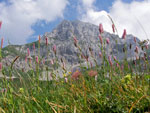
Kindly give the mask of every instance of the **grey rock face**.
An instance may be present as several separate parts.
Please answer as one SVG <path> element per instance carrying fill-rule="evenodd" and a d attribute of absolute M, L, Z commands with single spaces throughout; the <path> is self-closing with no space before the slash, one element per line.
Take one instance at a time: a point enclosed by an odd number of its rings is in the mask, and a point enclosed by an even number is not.
<path fill-rule="evenodd" d="M 49 32 L 45 33 L 41 39 L 41 46 L 40 51 L 41 57 L 42 55 L 45 60 L 49 60 L 53 58 L 54 58 L 54 54 L 52 50 L 53 45 L 56 45 L 57 49 L 57 55 L 58 59 L 62 58 L 65 59 L 67 65 L 69 66 L 69 65 L 73 66 L 77 64 L 79 64 L 79 59 L 77 55 L 78 52 L 79 54 L 79 50 L 74 46 L 74 43 L 73 38 L 76 37 L 78 41 L 78 45 L 79 45 L 84 55 L 91 56 L 89 50 L 89 46 L 93 51 L 93 53 L 95 58 L 99 64 L 101 63 L 101 59 L 99 57 L 99 52 L 101 52 L 101 48 L 100 50 L 101 45 L 99 39 L 99 27 L 95 25 L 92 24 L 79 21 L 69 21 L 65 20 L 57 26 L 52 32 Z M 142 55 L 143 53 L 138 43 L 141 41 L 137 38 L 136 37 L 137 43 L 134 42 L 134 36 L 130 35 L 127 35 L 126 39 L 120 39 L 118 35 L 107 33 L 109 32 L 104 32 L 102 35 L 104 43 L 105 41 L 104 48 L 107 56 L 116 56 L 118 60 L 123 60 L 125 57 L 125 53 L 122 51 L 126 44 L 127 52 L 127 59 L 134 59 L 137 54 L 136 52 L 135 54 L 135 47 L 138 46 L 139 50 L 138 55 Z M 23 54 L 27 54 L 27 48 L 29 47 L 31 52 L 31 56 L 39 55 L 38 54 L 38 50 L 36 47 L 36 54 L 33 50 L 32 44 L 26 44 L 28 45 L 23 45 L 16 48 L 16 51 L 18 51 Z M 45 38 L 47 37 L 48 39 L 48 49 L 50 52 L 47 57 L 47 48 L 45 42 Z M 110 39 L 110 44 L 106 44 L 106 38 Z M 90 58 L 88 59 L 92 61 L 92 57 L 88 57 Z M 82 60 L 83 63 L 87 60 Z M 130 50 L 130 45 L 132 45 L 131 49 Z"/>

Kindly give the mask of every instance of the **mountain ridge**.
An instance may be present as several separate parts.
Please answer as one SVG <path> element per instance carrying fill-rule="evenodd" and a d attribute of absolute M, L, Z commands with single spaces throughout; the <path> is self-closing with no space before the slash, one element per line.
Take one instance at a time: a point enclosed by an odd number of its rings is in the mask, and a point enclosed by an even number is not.
<path fill-rule="evenodd" d="M 50 32 L 46 32 L 41 38 L 40 45 L 40 53 L 43 59 L 48 60 L 56 58 L 53 52 L 52 53 L 53 45 L 56 45 L 57 49 L 57 55 L 58 59 L 65 59 L 67 65 L 69 66 L 74 65 L 79 63 L 79 59 L 78 59 L 77 55 L 79 51 L 73 44 L 73 38 L 76 37 L 84 55 L 86 55 L 90 56 L 89 52 L 90 54 L 89 48 L 92 48 L 95 58 L 98 62 L 100 65 L 101 61 L 99 57 L 100 48 L 99 34 L 99 27 L 93 24 L 77 20 L 73 21 L 64 20 L 55 28 Z M 116 56 L 119 61 L 123 60 L 124 59 L 124 55 L 123 48 L 126 43 L 127 45 L 127 55 L 128 59 L 135 59 L 136 55 L 135 51 L 135 47 L 137 46 L 139 47 L 139 51 L 138 55 L 142 55 L 143 53 L 138 43 L 141 41 L 137 38 L 136 37 L 137 43 L 135 44 L 133 35 L 127 35 L 125 40 L 121 39 L 118 35 L 109 33 L 110 32 L 103 31 L 105 32 L 101 35 L 105 41 L 107 37 L 110 41 L 110 44 L 106 44 L 105 47 L 107 55 L 108 56 Z M 3 53 L 4 57 L 7 57 L 11 59 L 15 57 L 16 56 L 21 56 L 20 60 L 15 64 L 19 63 L 23 67 L 21 68 L 26 68 L 25 65 L 29 68 L 29 66 L 27 66 L 25 62 L 25 57 L 27 53 L 27 48 L 29 48 L 31 57 L 37 56 L 38 54 L 38 41 L 36 41 L 31 43 L 22 45 L 11 45 L 3 49 Z M 48 48 L 45 43 L 45 38 L 47 37 L 48 39 Z M 36 48 L 35 53 L 33 47 L 33 43 L 35 43 Z M 50 53 L 49 53 L 47 57 L 47 48 Z M 131 45 L 133 46 L 130 50 L 129 46 Z M 12 53 L 8 49 L 13 49 Z M 85 60 L 81 61 L 85 63 Z M 14 55 L 9 55 L 11 53 Z M 5 62 L 6 63 L 7 62 L 3 60 L 3 62 Z M 14 51 L 16 52 L 14 54 L 13 50 Z M 88 58 L 91 59 L 92 61 L 92 58 Z"/>

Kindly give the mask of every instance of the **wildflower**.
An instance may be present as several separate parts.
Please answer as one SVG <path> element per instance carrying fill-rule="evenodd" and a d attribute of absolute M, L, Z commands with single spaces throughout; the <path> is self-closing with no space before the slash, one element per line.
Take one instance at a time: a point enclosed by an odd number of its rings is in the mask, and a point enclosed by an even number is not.
<path fill-rule="evenodd" d="M 103 53 L 99 52 L 99 57 L 102 58 L 102 54 Z"/>
<path fill-rule="evenodd" d="M 30 52 L 29 48 L 27 48 L 28 56 L 30 56 Z"/>
<path fill-rule="evenodd" d="M 19 88 L 19 92 L 22 93 L 24 93 L 24 89 L 23 88 Z"/>
<path fill-rule="evenodd" d="M 103 28 L 103 25 L 101 23 L 99 26 L 99 31 L 101 35 L 104 31 Z"/>
<path fill-rule="evenodd" d="M 140 59 L 139 58 L 136 54 L 136 60 Z"/>
<path fill-rule="evenodd" d="M 46 36 L 46 47 L 48 44 L 48 38 Z"/>
<path fill-rule="evenodd" d="M 2 22 L 2 21 L 0 21 L 0 28 L 1 30 Z"/>
<path fill-rule="evenodd" d="M 126 30 L 125 28 L 122 36 L 122 39 L 125 39 L 126 37 Z"/>
<path fill-rule="evenodd" d="M 85 56 L 84 56 L 87 62 L 89 61 L 89 56 L 87 55 Z"/>
<path fill-rule="evenodd" d="M 2 62 L 0 62 L 0 72 L 2 69 Z"/>
<path fill-rule="evenodd" d="M 61 63 L 63 64 L 63 67 L 62 67 L 65 71 L 66 64 L 65 66 L 65 62 Z"/>
<path fill-rule="evenodd" d="M 113 33 L 115 33 L 115 25 L 113 23 L 112 26 Z"/>
<path fill-rule="evenodd" d="M 51 58 L 50 62 L 53 66 L 54 63 L 53 60 Z"/>
<path fill-rule="evenodd" d="M 145 45 L 145 48 L 148 49 L 148 45 Z"/>
<path fill-rule="evenodd" d="M 136 37 L 134 37 L 134 41 L 136 44 Z"/>
<path fill-rule="evenodd" d="M 2 88 L 1 90 L 0 88 L 0 92 L 3 93 L 7 92 L 7 88 Z"/>
<path fill-rule="evenodd" d="M 36 56 L 36 63 L 39 63 L 38 58 L 38 56 Z"/>
<path fill-rule="evenodd" d="M 35 43 L 33 43 L 33 49 L 35 52 Z"/>
<path fill-rule="evenodd" d="M 78 41 L 76 37 L 74 37 L 74 43 L 78 44 L 77 43 Z"/>
<path fill-rule="evenodd" d="M 54 45 L 53 47 L 53 51 L 56 55 L 56 45 Z"/>
<path fill-rule="evenodd" d="M 97 75 L 98 74 L 97 71 L 93 70 L 90 70 L 88 73 L 89 76 L 93 77 Z"/>
<path fill-rule="evenodd" d="M 116 56 L 113 56 L 114 60 L 116 61 L 117 60 Z"/>
<path fill-rule="evenodd" d="M 68 82 L 68 78 L 65 78 L 65 82 L 67 83 Z"/>
<path fill-rule="evenodd" d="M 78 41 L 76 37 L 72 38 L 74 39 L 74 44 L 76 48 L 77 46 Z"/>
<path fill-rule="evenodd" d="M 103 36 L 99 35 L 100 42 L 102 45 L 103 42 L 102 37 Z"/>
<path fill-rule="evenodd" d="M 112 63 L 111 56 L 109 56 L 108 59 L 111 67 L 112 67 Z"/>
<path fill-rule="evenodd" d="M 3 46 L 3 37 L 1 40 L 1 49 Z"/>
<path fill-rule="evenodd" d="M 25 58 L 25 62 L 27 63 L 27 55 Z"/>
<path fill-rule="evenodd" d="M 138 54 L 138 46 L 136 46 L 135 52 Z"/>
<path fill-rule="evenodd" d="M 121 68 L 122 71 L 124 69 L 124 65 L 122 63 Z"/>
<path fill-rule="evenodd" d="M 73 73 L 71 78 L 76 79 L 76 80 L 82 75 L 80 71 L 78 70 Z"/>
<path fill-rule="evenodd" d="M 39 44 L 41 39 L 40 35 L 39 34 Z"/>
<path fill-rule="evenodd" d="M 64 77 L 68 76 L 64 73 L 63 76 Z"/>
<path fill-rule="evenodd" d="M 106 43 L 109 44 L 110 43 L 109 38 L 106 38 Z"/>
<path fill-rule="evenodd" d="M 119 69 L 119 64 L 117 63 L 116 64 L 116 65 Z"/>

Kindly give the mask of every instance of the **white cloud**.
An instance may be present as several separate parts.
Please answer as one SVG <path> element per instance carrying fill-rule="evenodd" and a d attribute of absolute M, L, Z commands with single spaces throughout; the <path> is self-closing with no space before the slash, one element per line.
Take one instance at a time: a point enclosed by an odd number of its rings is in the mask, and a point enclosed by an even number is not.
<path fill-rule="evenodd" d="M 84 6 L 87 10 L 87 8 L 91 8 L 93 5 L 92 4 L 96 1 L 94 0 L 82 0 L 83 7 Z"/>
<path fill-rule="evenodd" d="M 68 3 L 68 0 L 9 0 L 9 3 L 1 2 L 0 5 L 0 20 L 4 21 L 3 22 L 2 28 L 0 32 L 0 36 L 4 36 L 5 38 L 5 42 L 8 38 L 12 44 L 21 44 L 26 43 L 27 39 L 32 35 L 33 35 L 34 31 L 32 28 L 33 25 L 41 20 L 43 20 L 47 22 L 50 22 L 60 17 L 61 19 L 63 16 L 63 12 L 65 8 Z"/>
<path fill-rule="evenodd" d="M 149 38 L 150 39 L 150 31 L 149 33 L 150 25 L 150 0 L 146 0 L 138 2 L 139 1 L 133 1 L 130 3 L 125 3 L 120 0 L 116 0 L 113 4 L 111 8 L 110 8 L 108 13 L 104 11 L 97 11 L 92 8 L 86 10 L 86 13 L 83 14 L 81 20 L 93 23 L 94 24 L 99 25 L 99 23 L 103 23 L 104 29 L 107 31 L 112 32 L 111 26 L 111 22 L 107 15 L 108 14 L 112 17 L 118 30 L 120 37 L 122 34 L 123 29 L 127 29 L 127 33 L 130 34 L 132 34 L 138 37 L 142 40 Z M 93 5 L 93 3 L 90 4 Z M 147 36 L 145 35 L 147 34 Z M 149 37 L 147 37 L 148 35 Z M 146 34 L 145 33 L 146 31 Z"/>

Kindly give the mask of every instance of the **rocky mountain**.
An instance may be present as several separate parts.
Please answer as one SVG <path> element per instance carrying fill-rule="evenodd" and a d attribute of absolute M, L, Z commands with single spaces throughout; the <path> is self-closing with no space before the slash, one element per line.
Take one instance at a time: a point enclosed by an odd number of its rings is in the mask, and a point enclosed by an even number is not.
<path fill-rule="evenodd" d="M 94 57 L 97 61 L 99 65 L 101 62 L 101 60 L 99 56 L 99 52 L 101 51 L 100 47 L 101 45 L 99 39 L 99 27 L 90 23 L 83 22 L 76 20 L 78 21 L 71 21 L 63 20 L 52 32 L 48 32 L 44 34 L 41 38 L 40 45 L 40 52 L 41 58 L 48 62 L 51 60 L 49 59 L 54 59 L 56 55 L 52 52 L 53 46 L 54 45 L 56 45 L 57 51 L 57 58 L 60 59 L 62 58 L 65 62 L 67 66 L 71 66 L 72 67 L 79 64 L 79 59 L 77 54 L 80 52 L 74 45 L 74 41 L 73 38 L 76 37 L 78 41 L 78 44 L 80 47 L 84 56 L 89 56 L 89 61 L 90 59 L 92 63 L 93 62 L 92 58 L 90 54 L 89 47 L 93 52 Z M 134 59 L 137 54 L 135 51 L 136 45 L 137 47 L 138 45 L 139 49 L 138 55 L 143 55 L 143 51 L 142 51 L 140 46 L 139 45 L 140 39 L 136 38 L 137 43 L 134 42 L 134 36 L 132 35 L 127 35 L 126 39 L 121 39 L 118 35 L 109 33 L 105 31 L 102 35 L 102 36 L 105 42 L 106 38 L 110 39 L 110 43 L 105 45 L 104 49 L 105 49 L 107 56 L 116 56 L 118 60 L 123 60 L 125 57 L 125 53 L 122 51 L 126 44 L 127 52 L 127 60 Z M 9 65 L 16 56 L 20 56 L 20 59 L 15 63 L 15 67 L 23 68 L 28 69 L 29 67 L 30 66 L 25 63 L 25 57 L 27 53 L 27 48 L 31 49 L 30 50 L 30 58 L 34 58 L 34 56 L 38 55 L 38 41 L 32 43 L 23 45 L 10 45 L 4 48 L 3 49 L 2 53 L 4 58 L 3 59 L 4 64 Z M 48 39 L 48 46 L 46 46 L 45 42 L 46 36 Z M 34 52 L 33 43 L 35 43 L 35 50 Z M 86 60 L 83 59 L 81 62 L 84 63 Z M 49 51 L 48 53 L 46 52 Z"/>

